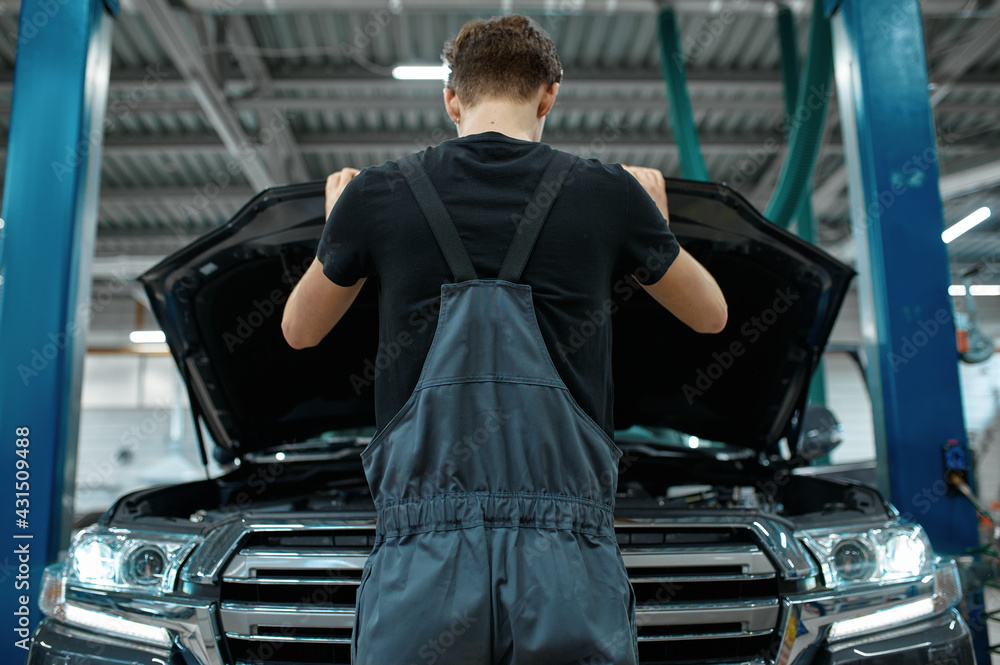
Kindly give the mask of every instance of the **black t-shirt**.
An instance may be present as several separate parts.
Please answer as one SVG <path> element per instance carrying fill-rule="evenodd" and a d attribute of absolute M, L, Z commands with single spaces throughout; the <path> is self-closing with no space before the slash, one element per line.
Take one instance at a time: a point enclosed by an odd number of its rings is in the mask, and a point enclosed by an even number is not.
<path fill-rule="evenodd" d="M 658 281 L 679 253 L 678 244 L 658 208 L 636 179 L 619 165 L 580 158 L 572 169 L 544 224 L 520 281 L 532 287 L 534 306 L 541 333 L 558 372 L 578 403 L 609 435 L 613 434 L 613 400 L 610 314 L 613 293 L 632 288 L 623 279 L 629 273 L 646 284 Z M 363 169 L 346 187 L 326 223 L 317 252 L 327 278 L 346 287 L 371 274 L 379 277 L 380 346 L 375 383 L 376 427 L 381 430 L 409 398 L 416 384 L 436 327 L 441 285 L 455 280 L 395 161 Z M 421 152 L 423 165 L 456 226 L 480 279 L 496 279 L 519 221 L 554 151 L 547 144 L 515 139 L 494 131 L 449 140 Z"/>

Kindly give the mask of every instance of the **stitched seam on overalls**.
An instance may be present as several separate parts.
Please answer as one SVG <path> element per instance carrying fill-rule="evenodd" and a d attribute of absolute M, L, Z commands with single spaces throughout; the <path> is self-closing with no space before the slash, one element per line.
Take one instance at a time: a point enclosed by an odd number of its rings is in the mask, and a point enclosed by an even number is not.
<path fill-rule="evenodd" d="M 382 542 L 403 537 L 428 533 L 449 532 L 480 528 L 519 528 L 524 527 L 555 531 L 560 531 L 591 536 L 597 538 L 615 539 L 615 534 L 572 526 L 566 527 L 551 524 L 539 525 L 534 525 L 523 522 L 509 525 L 496 525 L 484 523 L 464 522 L 453 526 L 441 525 L 435 525 L 411 529 L 395 529 L 390 532 L 385 532 L 378 534 Z"/>
<path fill-rule="evenodd" d="M 517 528 L 524 527 L 555 531 L 562 531 L 602 538 L 614 539 L 616 537 L 612 530 L 596 530 L 575 526 L 564 526 L 547 523 L 541 525 L 520 521 L 515 523 L 495 525 L 491 522 L 465 522 L 451 525 L 434 525 L 415 527 L 411 529 L 394 529 L 390 532 L 382 532 L 376 535 L 384 542 L 391 539 L 414 535 L 429 533 L 458 531 L 479 528 Z"/>
<path fill-rule="evenodd" d="M 521 524 L 543 528 L 571 531 L 599 536 L 613 536 L 613 510 L 606 504 L 574 496 L 521 492 L 490 491 L 486 492 L 465 492 L 435 495 L 428 497 L 415 497 L 385 502 L 377 507 L 379 515 L 383 516 L 382 525 L 391 519 L 387 513 L 394 515 L 403 511 L 394 509 L 423 504 L 440 504 L 462 498 L 476 497 L 487 501 L 491 498 L 540 500 L 552 503 L 564 503 L 575 504 L 578 508 L 596 511 L 592 515 L 581 517 L 579 513 L 573 513 L 571 522 L 568 526 L 563 519 L 540 519 L 529 514 L 517 518 L 493 517 L 486 519 L 478 518 L 471 521 L 465 518 L 449 519 L 435 519 L 428 523 L 389 528 L 377 527 L 378 532 L 385 535 L 397 535 L 490 526 L 514 526 Z M 592 523 L 594 527 L 585 527 L 582 523 Z"/>
<path fill-rule="evenodd" d="M 514 527 L 519 525 L 556 530 L 583 533 L 600 537 L 613 537 L 613 511 L 605 504 L 575 497 L 535 493 L 494 491 L 490 492 L 466 492 L 396 500 L 389 505 L 379 507 L 380 523 L 376 525 L 378 533 L 387 537 L 430 532 L 458 530 L 477 527 L 494 528 Z M 514 518 L 500 515 L 470 519 L 466 515 L 453 518 L 436 517 L 426 522 L 411 524 L 405 523 L 408 517 L 406 507 L 422 504 L 451 504 L 459 497 L 481 497 L 483 501 L 472 501 L 481 504 L 492 498 L 504 500 L 537 499 L 553 504 L 564 503 L 577 506 L 570 514 L 548 518 L 540 518 L 529 513 Z M 403 513 L 403 524 L 395 526 L 397 513 Z M 385 522 L 392 522 L 394 526 L 386 527 Z"/>
<path fill-rule="evenodd" d="M 473 383 L 505 383 L 523 385 L 533 385 L 552 388 L 569 392 L 565 386 L 551 380 L 528 377 L 505 375 L 492 375 L 488 374 L 464 377 L 455 377 L 429 380 L 417 385 L 414 390 L 415 392 L 426 388 Z"/>
<path fill-rule="evenodd" d="M 379 508 L 385 508 L 402 505 L 467 497 L 488 497 L 544 499 L 554 501 L 579 503 L 583 505 L 597 508 L 607 512 L 613 512 L 613 506 L 590 499 L 569 495 L 550 493 L 526 492 L 515 492 L 499 490 L 491 490 L 489 491 L 481 491 L 444 493 L 428 496 L 409 497 L 401 499 L 386 500 L 380 504 Z"/>

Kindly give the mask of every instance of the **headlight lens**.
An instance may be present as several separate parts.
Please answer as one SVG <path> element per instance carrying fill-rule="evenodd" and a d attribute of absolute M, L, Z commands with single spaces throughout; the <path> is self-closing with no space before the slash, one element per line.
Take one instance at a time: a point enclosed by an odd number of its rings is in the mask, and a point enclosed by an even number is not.
<path fill-rule="evenodd" d="M 932 555 L 930 544 L 922 528 L 918 525 L 870 529 L 858 532 L 810 532 L 811 542 L 817 555 L 831 563 L 835 577 L 834 583 L 844 585 L 860 583 L 888 581 L 917 576 L 927 572 Z"/>
<path fill-rule="evenodd" d="M 107 543 L 99 539 L 95 538 L 81 543 L 74 553 L 73 560 L 73 569 L 79 581 L 87 583 L 100 583 L 106 580 L 114 580 L 117 566 L 117 559 L 115 550 Z"/>
<path fill-rule="evenodd" d="M 145 585 L 155 584 L 161 582 L 167 566 L 164 553 L 157 547 L 152 544 L 135 548 L 125 557 L 126 573 L 127 579 L 138 584 Z"/>
<path fill-rule="evenodd" d="M 177 570 L 190 551 L 200 542 L 200 537 L 146 531 L 115 529 L 93 526 L 80 531 L 75 536 L 69 554 L 71 565 L 69 571 L 69 582 L 84 586 L 116 590 L 139 590 L 147 592 L 168 593 L 173 587 Z"/>
<path fill-rule="evenodd" d="M 835 545 L 832 552 L 832 560 L 835 568 L 843 579 L 854 581 L 869 579 L 873 576 L 877 567 L 877 556 L 870 546 L 859 539 L 844 539 Z"/>
<path fill-rule="evenodd" d="M 889 538 L 886 545 L 885 563 L 887 574 L 906 574 L 914 570 L 922 570 L 927 559 L 927 548 L 924 542 L 918 538 L 916 533 L 909 534 L 898 534 Z"/>

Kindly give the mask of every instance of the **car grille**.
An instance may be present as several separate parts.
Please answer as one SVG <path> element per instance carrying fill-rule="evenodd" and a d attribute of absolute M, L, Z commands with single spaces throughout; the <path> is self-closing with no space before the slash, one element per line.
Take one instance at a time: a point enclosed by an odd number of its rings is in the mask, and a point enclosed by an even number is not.
<path fill-rule="evenodd" d="M 780 616 L 779 581 L 774 565 L 750 529 L 740 527 L 674 528 L 660 524 L 618 525 L 615 530 L 637 600 L 636 616 L 641 663 L 768 663 L 775 648 Z M 222 646 L 232 665 L 349 663 L 356 593 L 364 563 L 375 539 L 374 529 L 349 528 L 300 531 L 251 532 L 225 568 L 221 586 L 220 621 L 224 636 Z"/>

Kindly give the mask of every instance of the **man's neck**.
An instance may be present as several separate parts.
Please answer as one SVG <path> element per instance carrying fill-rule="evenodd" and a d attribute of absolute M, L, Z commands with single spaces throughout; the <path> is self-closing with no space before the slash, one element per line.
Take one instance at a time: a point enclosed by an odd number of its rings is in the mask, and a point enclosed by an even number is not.
<path fill-rule="evenodd" d="M 479 104 L 473 108 L 466 110 L 459 124 L 459 136 L 466 136 L 491 131 L 500 133 L 513 138 L 528 141 L 537 141 L 541 138 L 537 120 L 535 116 L 534 109 L 527 105 L 503 103 L 496 103 L 487 101 Z"/>

